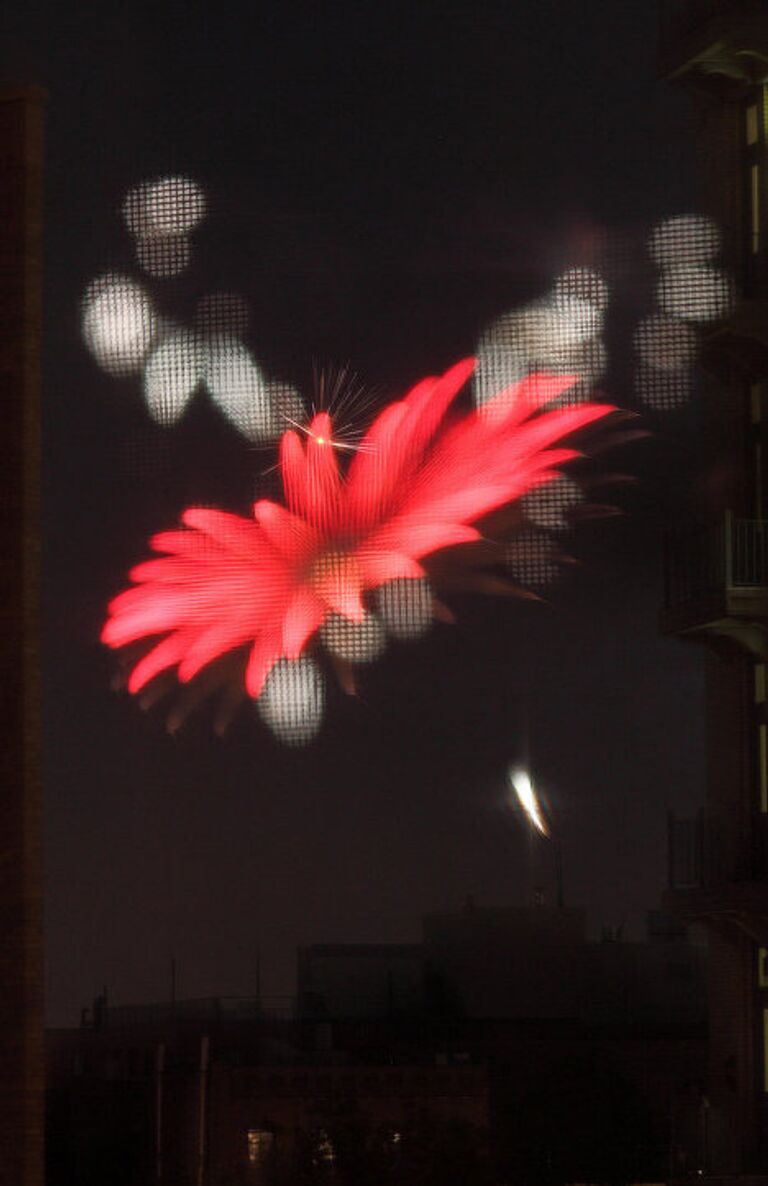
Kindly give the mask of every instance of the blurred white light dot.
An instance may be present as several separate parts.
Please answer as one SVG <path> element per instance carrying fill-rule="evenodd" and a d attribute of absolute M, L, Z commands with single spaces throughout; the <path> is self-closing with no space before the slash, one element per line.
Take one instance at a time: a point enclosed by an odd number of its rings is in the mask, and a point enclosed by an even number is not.
<path fill-rule="evenodd" d="M 163 279 L 175 276 L 187 269 L 191 260 L 191 242 L 184 234 L 164 237 L 152 237 L 137 239 L 136 252 L 137 261 L 142 269 L 154 278 Z"/>
<path fill-rule="evenodd" d="M 157 319 L 151 300 L 140 284 L 128 277 L 115 273 L 108 273 L 90 285 L 82 301 L 82 333 L 87 346 L 100 366 L 111 374 L 118 376 L 128 375 L 140 369 L 157 333 Z"/>
<path fill-rule="evenodd" d="M 592 398 L 597 384 L 603 379 L 607 365 L 607 350 L 601 338 L 595 338 L 584 343 L 571 352 L 567 359 L 567 370 L 575 375 L 579 376 L 578 382 L 564 393 L 552 406 L 572 405 Z"/>
<path fill-rule="evenodd" d="M 375 614 L 368 614 L 362 622 L 357 622 L 337 614 L 328 614 L 320 630 L 320 638 L 327 649 L 340 658 L 353 663 L 368 663 L 379 657 L 386 645 L 386 634 L 382 624 Z"/>
<path fill-rule="evenodd" d="M 272 667 L 256 704 L 261 718 L 279 740 L 287 745 L 300 746 L 306 745 L 316 737 L 321 725 L 325 703 L 325 687 L 322 674 L 315 661 L 306 655 L 295 660 L 281 659 Z"/>
<path fill-rule="evenodd" d="M 229 292 L 222 292 L 207 295 L 198 302 L 194 317 L 195 330 L 201 335 L 213 338 L 222 336 L 229 337 L 245 337 L 248 331 L 250 318 L 249 306 L 244 298 L 238 294 Z"/>
<path fill-rule="evenodd" d="M 139 238 L 176 236 L 188 233 L 200 222 L 206 211 L 207 204 L 205 194 L 199 184 L 190 178 L 182 176 L 169 176 L 142 183 L 128 192 L 123 205 L 123 216 L 130 231 Z"/>
<path fill-rule="evenodd" d="M 587 399 L 606 366 L 605 348 L 599 336 L 603 325 L 603 310 L 607 301 L 607 287 L 601 277 L 591 270 L 574 268 L 563 274 L 555 284 L 551 298 L 505 314 L 484 331 L 477 348 L 477 364 L 473 384 L 475 404 L 480 407 L 506 388 L 537 371 L 579 375 L 579 381 L 556 402 L 560 404 L 578 403 Z"/>
<path fill-rule="evenodd" d="M 643 363 L 652 368 L 664 371 L 680 371 L 693 365 L 697 354 L 698 336 L 695 328 L 686 322 L 655 314 L 642 319 L 635 332 L 634 341 L 636 351 Z"/>
<path fill-rule="evenodd" d="M 528 492 L 521 500 L 522 507 L 528 519 L 539 526 L 554 530 L 563 529 L 569 527 L 568 512 L 583 501 L 583 493 L 578 483 L 567 474 L 560 474 L 548 482 Z"/>
<path fill-rule="evenodd" d="M 387 632 L 394 637 L 401 640 L 413 640 L 424 634 L 429 628 L 433 619 L 433 597 L 429 583 L 424 577 L 415 579 L 397 579 L 386 583 L 378 587 L 375 593 L 376 608 Z"/>
<path fill-rule="evenodd" d="M 599 315 L 595 307 L 581 301 L 570 300 L 561 306 L 547 302 L 530 308 L 520 318 L 521 342 L 527 356 L 533 365 L 547 364 L 551 360 L 557 361 L 565 352 L 594 336 L 600 327 Z"/>
<path fill-rule="evenodd" d="M 641 401 L 649 407 L 658 411 L 671 411 L 682 406 L 688 402 L 692 394 L 692 374 L 689 368 L 676 371 L 667 371 L 641 364 L 635 371 L 635 390 Z"/>
<path fill-rule="evenodd" d="M 165 338 L 149 357 L 144 372 L 144 395 L 150 414 L 155 421 L 165 426 L 173 425 L 179 420 L 201 379 L 203 357 L 198 340 L 194 334 L 187 330 L 180 330 Z"/>
<path fill-rule="evenodd" d="M 267 382 L 267 390 L 274 412 L 277 432 L 282 432 L 286 430 L 293 424 L 304 424 L 307 418 L 306 408 L 303 399 L 297 389 L 287 382 L 278 379 Z"/>
<path fill-rule="evenodd" d="M 528 361 L 523 352 L 513 346 L 481 342 L 477 351 L 477 362 L 473 380 L 473 394 L 476 405 L 480 407 L 502 391 L 525 378 L 529 371 Z"/>
<path fill-rule="evenodd" d="M 726 273 L 718 269 L 702 267 L 679 267 L 665 272 L 659 283 L 657 297 L 659 307 L 671 317 L 698 322 L 709 322 L 727 317 L 733 305 L 734 295 L 732 282 Z"/>
<path fill-rule="evenodd" d="M 205 383 L 214 401 L 226 417 L 241 434 L 254 443 L 262 443 L 274 438 L 280 430 L 264 376 L 245 346 L 235 339 L 220 339 L 207 345 L 203 374 Z"/>
<path fill-rule="evenodd" d="M 601 331 L 603 323 L 603 314 L 599 306 L 585 299 L 562 292 L 553 297 L 552 308 L 558 330 L 562 328 L 563 335 L 579 344 L 593 338 Z"/>
<path fill-rule="evenodd" d="M 518 533 L 507 546 L 505 553 L 505 561 L 511 573 L 521 584 L 535 588 L 541 588 L 556 581 L 560 574 L 552 540 L 543 532 L 532 529 L 524 529 Z"/>
<path fill-rule="evenodd" d="M 648 250 L 656 265 L 662 269 L 695 266 L 707 263 L 718 254 L 721 244 L 721 238 L 717 225 L 709 218 L 699 215 L 678 215 L 663 221 L 654 228 L 649 239 Z"/>
<path fill-rule="evenodd" d="M 564 272 L 557 278 L 553 290 L 553 296 L 556 302 L 566 299 L 576 299 L 590 304 L 602 311 L 606 309 L 609 298 L 609 292 L 607 284 L 600 274 L 592 269 L 584 267 L 573 267 Z"/>

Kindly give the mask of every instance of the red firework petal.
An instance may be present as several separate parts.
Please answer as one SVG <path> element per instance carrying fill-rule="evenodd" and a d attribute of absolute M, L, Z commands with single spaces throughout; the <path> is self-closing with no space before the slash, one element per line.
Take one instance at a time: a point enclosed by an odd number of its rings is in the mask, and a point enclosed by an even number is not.
<path fill-rule="evenodd" d="M 375 418 L 344 480 L 340 477 L 329 414 L 320 412 L 309 426 L 306 443 L 293 431 L 285 433 L 280 444 L 280 463 L 287 506 L 262 499 L 254 505 L 252 519 L 208 508 L 191 507 L 181 516 L 185 529 L 158 533 L 149 542 L 157 556 L 136 566 L 129 575 L 133 584 L 112 601 L 101 638 L 112 648 L 161 635 L 133 670 L 129 686 L 134 693 L 163 672 L 176 666 L 180 682 L 187 682 L 220 655 L 251 643 L 244 679 L 247 693 L 257 697 L 271 668 L 280 658 L 297 659 L 330 611 L 360 622 L 366 617 L 364 594 L 387 581 L 424 576 L 420 560 L 434 552 L 481 539 L 474 523 L 557 475 L 557 468 L 577 455 L 572 450 L 554 446 L 559 440 L 613 411 L 609 406 L 586 404 L 543 412 L 539 410 L 573 384 L 574 376 L 534 376 L 498 395 L 479 410 L 458 417 L 446 428 L 445 415 L 472 370 L 472 360 L 463 360 L 440 377 L 426 379 Z"/>

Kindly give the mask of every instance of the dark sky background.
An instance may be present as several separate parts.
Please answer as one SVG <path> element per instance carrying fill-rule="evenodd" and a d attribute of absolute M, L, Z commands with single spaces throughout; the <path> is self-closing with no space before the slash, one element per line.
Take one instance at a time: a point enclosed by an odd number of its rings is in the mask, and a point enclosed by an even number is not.
<path fill-rule="evenodd" d="M 569 264 L 594 264 L 612 283 L 610 398 L 633 406 L 628 355 L 633 325 L 652 299 L 642 244 L 653 222 L 697 208 L 687 99 L 655 77 L 656 12 L 645 2 L 358 3 L 5 5 L 4 80 L 39 81 L 48 89 L 45 437 L 45 705 L 47 978 L 51 1022 L 68 1025 L 104 983 L 115 1002 L 161 999 L 169 992 L 169 959 L 175 954 L 182 996 L 252 993 L 260 950 L 264 993 L 291 994 L 296 946 L 302 942 L 415 940 L 424 911 L 458 907 L 468 892 L 484 903 L 521 903 L 532 884 L 527 835 L 505 803 L 505 766 L 521 749 L 521 720 L 528 718 L 530 756 L 563 835 L 566 898 L 587 909 L 593 931 L 606 922 L 640 938 L 645 910 L 657 904 L 665 876 L 665 811 L 687 811 L 700 799 L 703 774 L 701 658 L 697 649 L 658 637 L 661 533 L 683 491 L 696 485 L 696 407 L 650 423 L 654 437 L 604 460 L 639 479 L 615 494 L 624 516 L 579 528 L 567 546 L 581 562 L 544 605 L 461 602 L 458 627 L 438 627 L 422 643 L 393 649 L 366 675 L 358 702 L 334 695 L 321 740 L 304 752 L 280 748 L 245 709 L 225 742 L 213 738 L 204 712 L 177 738 L 110 687 L 114 661 L 97 642 L 106 603 L 152 531 L 171 524 L 190 499 L 245 510 L 266 459 L 247 449 L 202 397 L 177 431 L 154 429 L 143 410 L 137 379 L 117 381 L 97 370 L 80 340 L 78 302 L 87 283 L 107 266 L 131 267 L 130 245 L 118 212 L 126 188 L 156 174 L 184 171 L 203 184 L 211 202 L 189 278 L 153 286 L 163 306 L 182 313 L 202 293 L 226 288 L 246 294 L 254 313 L 250 344 L 265 365 L 308 388 L 314 363 L 347 363 L 386 395 L 468 353 L 490 318 L 542 291 Z"/>

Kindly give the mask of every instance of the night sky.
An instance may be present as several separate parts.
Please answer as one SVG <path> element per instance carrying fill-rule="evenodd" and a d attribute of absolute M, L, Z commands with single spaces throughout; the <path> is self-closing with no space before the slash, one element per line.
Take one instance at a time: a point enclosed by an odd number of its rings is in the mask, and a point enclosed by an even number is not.
<path fill-rule="evenodd" d="M 655 78 L 656 13 L 645 0 L 611 6 L 599 0 L 486 3 L 370 3 L 264 4 L 5 5 L 3 81 L 38 81 L 49 90 L 44 428 L 44 635 L 47 979 L 51 1022 L 68 1025 L 104 984 L 116 1003 L 164 998 L 174 955 L 180 995 L 249 994 L 255 989 L 259 951 L 264 994 L 292 993 L 296 945 L 305 942 L 417 940 L 424 911 L 457 908 L 469 892 L 482 904 L 521 904 L 531 887 L 527 835 L 505 803 L 505 767 L 526 745 L 563 837 L 566 899 L 587 909 L 593 931 L 608 923 L 640 938 L 645 910 L 656 905 L 665 879 L 665 809 L 690 810 L 702 797 L 702 658 L 695 648 L 657 637 L 662 532 L 683 492 L 698 485 L 697 408 L 647 422 L 652 438 L 599 459 L 638 480 L 609 491 L 623 515 L 581 526 L 566 543 L 579 562 L 545 603 L 457 601 L 458 626 L 437 628 L 421 643 L 395 647 L 365 675 L 357 702 L 334 693 L 322 738 L 303 752 L 277 746 L 246 707 L 224 742 L 213 737 L 204 711 L 176 738 L 111 686 L 115 659 L 97 643 L 105 606 L 153 530 L 173 525 L 180 509 L 194 499 L 244 511 L 273 457 L 247 448 L 202 396 L 177 430 L 154 428 L 144 412 L 137 379 L 116 380 L 99 371 L 81 343 L 78 304 L 87 283 L 107 267 L 132 268 L 130 244 L 118 211 L 127 188 L 150 176 L 183 171 L 204 185 L 210 204 L 189 277 L 154 284 L 160 302 L 181 315 L 204 292 L 235 289 L 253 309 L 249 344 L 265 366 L 309 390 L 314 366 L 347 364 L 384 399 L 471 351 L 483 326 L 506 309 L 547 290 L 555 274 L 574 263 L 598 267 L 612 286 L 608 396 L 633 407 L 629 355 L 633 327 L 652 299 L 643 241 L 658 219 L 697 208 L 687 98 Z"/>

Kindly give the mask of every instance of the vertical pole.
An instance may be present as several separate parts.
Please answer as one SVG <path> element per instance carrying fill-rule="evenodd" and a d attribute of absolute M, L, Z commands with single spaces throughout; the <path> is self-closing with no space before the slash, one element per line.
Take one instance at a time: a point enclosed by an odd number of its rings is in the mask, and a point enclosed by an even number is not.
<path fill-rule="evenodd" d="M 734 544 L 733 521 L 733 514 L 731 510 L 726 510 L 724 520 L 724 543 L 725 583 L 726 589 L 730 589 L 733 584 L 733 552 Z"/>
<path fill-rule="evenodd" d="M 155 1057 L 155 1175 L 157 1183 L 163 1180 L 163 1103 L 165 1059 L 165 1044 L 160 1042 L 156 1048 Z"/>
<path fill-rule="evenodd" d="M 205 1167 L 207 1152 L 207 1100 L 209 1065 L 210 1041 L 208 1036 L 201 1037 L 200 1054 L 198 1104 L 198 1129 L 196 1186 L 204 1186 L 205 1178 Z"/>

